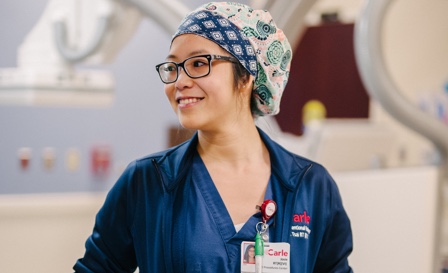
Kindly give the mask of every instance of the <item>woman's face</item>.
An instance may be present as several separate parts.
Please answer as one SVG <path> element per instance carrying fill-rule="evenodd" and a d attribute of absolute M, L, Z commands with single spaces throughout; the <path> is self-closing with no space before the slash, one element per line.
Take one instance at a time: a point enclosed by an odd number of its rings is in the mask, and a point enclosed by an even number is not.
<path fill-rule="evenodd" d="M 244 103 L 240 101 L 242 99 L 234 89 L 232 63 L 228 61 L 214 60 L 211 65 L 211 71 L 209 75 L 201 78 L 193 79 L 188 76 L 181 67 L 178 78 L 176 82 L 165 85 L 165 92 L 170 103 L 183 127 L 190 129 L 209 130 L 213 131 L 226 129 L 238 120 L 237 115 L 242 111 L 241 107 Z M 230 54 L 215 43 L 205 38 L 192 34 L 184 34 L 175 38 L 171 46 L 167 61 L 181 62 L 190 57 L 205 54 L 214 54 L 218 55 L 231 56 Z"/>
<path fill-rule="evenodd" d="M 255 251 L 254 247 L 249 247 L 248 252 L 248 256 L 251 257 L 255 257 Z"/>

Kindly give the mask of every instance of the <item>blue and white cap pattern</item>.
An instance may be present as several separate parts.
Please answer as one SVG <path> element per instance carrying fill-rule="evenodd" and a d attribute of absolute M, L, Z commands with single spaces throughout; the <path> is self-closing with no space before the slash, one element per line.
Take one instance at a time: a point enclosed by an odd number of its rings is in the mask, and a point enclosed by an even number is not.
<path fill-rule="evenodd" d="M 240 61 L 240 62 L 255 78 L 257 74 L 257 61 L 254 48 L 242 31 L 227 19 L 206 10 L 201 10 L 190 14 L 183 20 L 173 38 L 183 34 L 196 34 L 208 39 L 218 44 Z"/>

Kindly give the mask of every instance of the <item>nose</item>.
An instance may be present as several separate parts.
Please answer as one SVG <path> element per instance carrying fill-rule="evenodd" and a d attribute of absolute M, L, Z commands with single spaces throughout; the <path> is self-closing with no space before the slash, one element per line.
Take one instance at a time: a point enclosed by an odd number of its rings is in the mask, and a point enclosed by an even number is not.
<path fill-rule="evenodd" d="M 178 77 L 176 83 L 175 81 L 175 85 L 178 90 L 182 90 L 186 88 L 191 87 L 193 81 L 192 80 L 186 73 L 183 67 L 179 67 L 178 73 Z"/>

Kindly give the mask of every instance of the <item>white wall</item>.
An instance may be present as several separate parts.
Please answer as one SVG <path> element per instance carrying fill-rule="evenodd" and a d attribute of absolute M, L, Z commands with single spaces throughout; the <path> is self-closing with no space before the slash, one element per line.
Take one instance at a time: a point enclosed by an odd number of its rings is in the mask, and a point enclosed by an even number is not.
<path fill-rule="evenodd" d="M 398 273 L 402 272 L 411 273 L 428 273 L 433 272 L 434 252 L 434 235 L 436 220 L 438 169 L 431 167 L 392 169 L 384 171 L 365 171 L 342 173 L 336 173 L 334 176 L 338 184 L 343 199 L 343 203 L 351 220 L 354 243 L 354 251 L 349 260 L 354 272 L 373 273 Z"/>
<path fill-rule="evenodd" d="M 69 272 L 78 258 L 82 257 L 84 252 L 84 243 L 93 230 L 94 218 L 101 205 L 104 201 L 105 195 L 101 194 L 84 193 L 80 194 L 66 193 L 62 194 L 5 195 L 0 195 L 0 272 L 16 273 L 34 272 L 45 273 Z"/>

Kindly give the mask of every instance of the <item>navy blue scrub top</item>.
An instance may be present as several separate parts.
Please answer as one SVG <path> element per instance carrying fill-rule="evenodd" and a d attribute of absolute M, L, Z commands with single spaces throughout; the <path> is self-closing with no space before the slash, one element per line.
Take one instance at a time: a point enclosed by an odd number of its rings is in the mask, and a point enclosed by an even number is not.
<path fill-rule="evenodd" d="M 261 213 L 257 213 L 250 217 L 237 234 L 235 227 L 222 199 L 209 174 L 204 163 L 197 152 L 193 155 L 192 170 L 186 180 L 181 206 L 176 206 L 182 208 L 178 215 L 187 217 L 180 221 L 176 221 L 173 228 L 172 252 L 174 264 L 174 272 L 215 272 L 218 267 L 220 272 L 240 272 L 241 257 L 240 248 L 242 241 L 253 241 L 256 234 L 256 224 L 261 221 Z M 273 199 L 271 186 L 272 180 L 276 178 L 271 174 L 264 200 Z M 184 234 L 188 234 L 188 238 L 184 238 Z M 268 223 L 272 222 L 272 217 Z"/>

